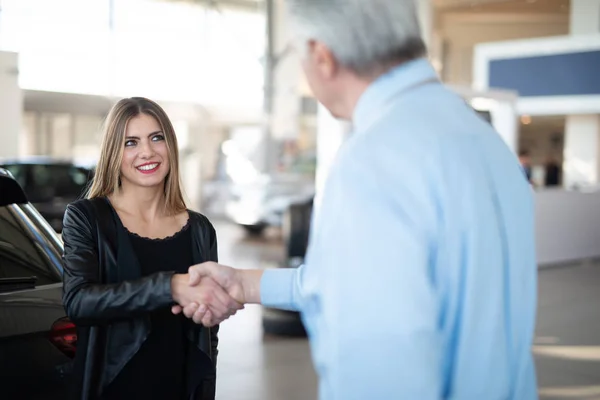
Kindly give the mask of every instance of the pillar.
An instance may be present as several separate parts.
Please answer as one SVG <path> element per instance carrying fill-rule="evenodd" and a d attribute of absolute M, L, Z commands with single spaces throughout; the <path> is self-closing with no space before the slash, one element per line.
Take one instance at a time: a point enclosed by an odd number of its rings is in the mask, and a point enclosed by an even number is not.
<path fill-rule="evenodd" d="M 600 164 L 599 156 L 600 152 L 600 115 L 571 115 L 567 117 L 566 123 L 564 148 L 563 181 L 564 187 L 571 187 L 574 185 L 586 186 L 598 183 Z"/>
<path fill-rule="evenodd" d="M 570 19 L 570 33 L 576 35 L 600 33 L 600 0 L 571 0 Z"/>
<path fill-rule="evenodd" d="M 587 115 L 570 115 L 566 116 L 564 157 L 563 170 L 563 186 L 568 187 L 575 185 L 587 186 L 600 183 L 600 115 L 594 114 Z M 600 34 L 600 0 L 571 0 L 570 31 L 572 35 Z"/>
<path fill-rule="evenodd" d="M 431 48 L 433 40 L 433 15 L 434 9 L 431 0 L 417 0 L 417 10 L 420 22 L 421 29 L 423 38 L 428 48 Z"/>
<path fill-rule="evenodd" d="M 0 52 L 0 154 L 0 158 L 17 157 L 20 153 L 20 137 L 22 126 L 23 101 L 22 94 L 18 81 L 18 54 L 10 52 Z"/>
<path fill-rule="evenodd" d="M 319 205 L 320 195 L 330 169 L 339 148 L 345 140 L 349 137 L 351 130 L 351 124 L 347 122 L 335 119 L 327 109 L 323 106 L 319 105 L 317 117 L 317 165 L 315 186 L 316 190 L 315 207 Z"/>
<path fill-rule="evenodd" d="M 267 144 L 266 152 L 268 152 L 269 170 L 273 171 L 277 168 L 280 151 L 279 144 L 287 140 L 298 140 L 301 134 L 302 116 L 301 106 L 303 93 L 301 86 L 303 77 L 300 60 L 297 52 L 292 51 L 293 32 L 290 25 L 285 0 L 269 0 L 272 4 L 273 9 L 267 16 L 271 15 L 271 40 L 272 52 L 271 69 L 272 101 L 269 121 L 271 142 Z"/>

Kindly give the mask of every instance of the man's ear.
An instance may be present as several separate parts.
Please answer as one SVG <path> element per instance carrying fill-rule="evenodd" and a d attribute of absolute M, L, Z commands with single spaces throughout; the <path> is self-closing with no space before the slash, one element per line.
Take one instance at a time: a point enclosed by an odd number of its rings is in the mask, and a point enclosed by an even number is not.
<path fill-rule="evenodd" d="M 336 74 L 338 70 L 338 63 L 330 49 L 323 43 L 318 41 L 309 41 L 309 50 L 310 56 L 313 60 L 315 68 L 319 71 L 322 77 L 326 79 L 332 79 Z"/>

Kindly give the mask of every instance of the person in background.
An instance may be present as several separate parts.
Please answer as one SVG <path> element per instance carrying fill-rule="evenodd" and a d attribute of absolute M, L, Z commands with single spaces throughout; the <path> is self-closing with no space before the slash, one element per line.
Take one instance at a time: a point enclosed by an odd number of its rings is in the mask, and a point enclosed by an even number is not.
<path fill-rule="evenodd" d="M 171 314 L 170 307 L 175 303 L 185 305 L 192 301 L 211 301 L 211 310 L 218 315 L 233 314 L 240 306 L 219 286 L 207 278 L 196 289 L 189 286 L 187 272 L 190 265 L 205 261 L 217 261 L 217 242 L 214 228 L 206 217 L 186 209 L 180 185 L 177 139 L 172 125 L 163 109 L 153 101 L 143 98 L 129 98 L 119 101 L 107 116 L 100 157 L 88 198 L 69 205 L 64 218 L 64 305 L 68 316 L 78 327 L 78 340 L 74 368 L 73 397 L 80 399 L 214 399 L 218 337 L 218 326 L 207 328 L 188 323 L 187 319 Z"/>
<path fill-rule="evenodd" d="M 545 177 L 544 179 L 546 187 L 552 187 L 559 186 L 561 181 L 561 177 L 562 169 L 560 165 L 554 157 L 549 157 L 546 163 L 545 168 Z"/>
<path fill-rule="evenodd" d="M 531 351 L 536 317 L 537 278 L 532 191 L 514 154 L 488 123 L 477 116 L 458 94 L 445 87 L 427 59 L 414 0 L 288 0 L 291 21 L 295 27 L 304 71 L 313 93 L 335 117 L 351 120 L 355 131 L 340 149 L 330 172 L 312 224 L 306 263 L 297 269 L 240 270 L 210 262 L 190 268 L 191 286 L 211 276 L 238 301 L 301 311 L 310 339 L 313 359 L 320 380 L 319 398 L 323 400 L 459 399 L 464 400 L 500 399 L 529 400 L 537 398 L 536 375 Z M 185 315 L 209 326 L 215 316 L 208 303 L 191 304 L 183 309 Z"/>
<path fill-rule="evenodd" d="M 530 155 L 529 151 L 525 150 L 523 150 L 519 152 L 519 161 L 525 174 L 526 178 L 528 182 L 532 183 L 532 169 Z"/>

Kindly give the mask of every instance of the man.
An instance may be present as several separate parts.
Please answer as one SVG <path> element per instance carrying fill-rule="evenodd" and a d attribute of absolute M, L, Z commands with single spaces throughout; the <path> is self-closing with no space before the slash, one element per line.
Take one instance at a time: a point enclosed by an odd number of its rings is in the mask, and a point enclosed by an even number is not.
<path fill-rule="evenodd" d="M 560 185 L 562 168 L 554 156 L 550 156 L 547 160 L 545 167 L 545 174 L 544 181 L 546 187 L 555 187 Z"/>
<path fill-rule="evenodd" d="M 313 222 L 306 264 L 298 269 L 238 270 L 209 262 L 190 268 L 193 285 L 203 276 L 211 276 L 241 303 L 261 303 L 268 306 L 301 311 L 310 339 L 315 366 L 320 379 L 320 400 L 408 399 L 536 399 L 535 371 L 530 348 L 535 327 L 536 273 L 531 190 L 514 155 L 498 135 L 455 94 L 441 85 L 426 58 L 414 4 L 411 0 L 288 0 L 291 14 L 302 38 L 303 68 L 315 95 L 337 117 L 353 120 L 354 134 L 342 147 L 330 173 L 319 209 Z M 197 322 L 212 325 L 227 316 L 212 316 L 205 305 L 189 304 L 183 312 Z"/>
<path fill-rule="evenodd" d="M 530 155 L 529 151 L 525 150 L 523 150 L 519 152 L 519 163 L 520 163 L 524 173 L 528 182 L 532 183 L 532 169 Z"/>

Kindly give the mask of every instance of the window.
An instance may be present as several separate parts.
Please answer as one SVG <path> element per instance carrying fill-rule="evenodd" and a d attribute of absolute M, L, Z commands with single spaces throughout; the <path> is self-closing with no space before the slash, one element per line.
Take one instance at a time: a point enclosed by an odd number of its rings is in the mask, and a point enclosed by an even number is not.
<path fill-rule="evenodd" d="M 8 165 L 2 166 L 10 172 L 22 188 L 25 188 L 26 184 L 26 166 L 22 165 L 17 164 L 13 165 Z"/>
<path fill-rule="evenodd" d="M 32 192 L 31 199 L 42 200 L 51 199 L 55 197 L 77 197 L 81 195 L 88 180 L 88 172 L 84 169 L 69 165 L 31 165 L 32 179 L 31 192 L 35 191 L 35 196 Z"/>
<path fill-rule="evenodd" d="M 34 276 L 37 277 L 36 286 L 60 282 L 60 277 L 48 257 L 44 253 L 42 249 L 42 244 L 35 241 L 29 231 L 19 220 L 14 208 L 8 207 L 0 207 L 0 279 L 5 278 L 25 278 Z"/>

